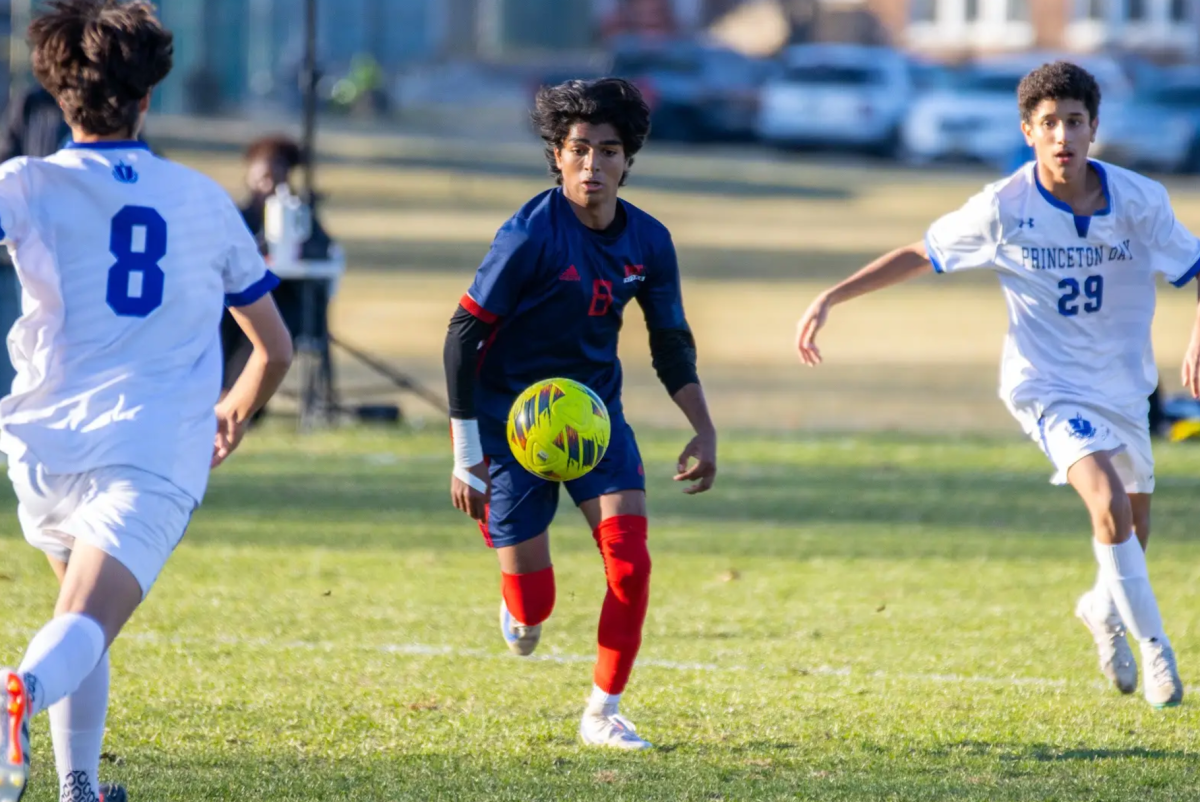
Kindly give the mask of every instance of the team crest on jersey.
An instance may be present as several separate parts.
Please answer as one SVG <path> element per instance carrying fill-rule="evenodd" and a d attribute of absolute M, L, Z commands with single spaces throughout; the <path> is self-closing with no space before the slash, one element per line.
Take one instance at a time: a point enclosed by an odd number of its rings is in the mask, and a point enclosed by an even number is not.
<path fill-rule="evenodd" d="M 1096 429 L 1091 422 L 1083 418 L 1081 414 L 1077 413 L 1075 417 L 1070 419 L 1068 423 L 1071 429 L 1071 436 L 1081 440 L 1088 440 L 1096 437 Z"/>
<path fill-rule="evenodd" d="M 626 264 L 624 268 L 625 274 L 624 283 L 641 282 L 645 280 L 643 265 L 630 265 Z"/>
<path fill-rule="evenodd" d="M 113 177 L 119 182 L 127 184 L 133 184 L 137 183 L 139 176 L 132 166 L 119 162 L 113 169 Z"/>

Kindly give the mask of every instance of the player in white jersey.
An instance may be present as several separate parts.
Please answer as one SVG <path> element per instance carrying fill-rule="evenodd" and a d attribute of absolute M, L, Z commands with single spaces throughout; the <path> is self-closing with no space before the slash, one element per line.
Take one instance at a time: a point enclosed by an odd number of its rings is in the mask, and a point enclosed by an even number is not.
<path fill-rule="evenodd" d="M 1030 72 L 1017 89 L 1022 129 L 1037 158 L 1005 179 L 988 186 L 959 209 L 934 222 L 923 241 L 891 252 L 817 297 L 798 324 L 797 345 L 802 362 L 811 366 L 822 362 L 815 340 L 833 305 L 924 274 L 984 269 L 997 273 L 1007 303 L 1010 323 L 1002 358 L 1001 396 L 1026 433 L 1038 443 L 1055 467 L 1054 484 L 1072 484 L 1084 502 L 1092 520 L 1094 553 L 1099 564 L 1096 586 L 1080 599 L 1076 612 L 1095 638 L 1103 672 L 1125 694 L 1137 689 L 1137 668 L 1126 637 L 1126 627 L 1141 648 L 1145 699 L 1157 707 L 1179 704 L 1184 690 L 1148 577 L 1144 550 L 1149 534 L 1154 468 L 1148 425 L 1148 398 L 1158 378 L 1150 340 L 1157 275 L 1182 288 L 1200 273 L 1200 242 L 1176 220 L 1164 187 L 1138 174 L 1086 158 L 1097 127 L 1100 92 L 1093 77 L 1076 65 L 1058 61 Z M 1198 315 L 1182 370 L 1184 385 L 1200 398 L 1200 319 Z"/>
<path fill-rule="evenodd" d="M 45 159 L 16 159 L 0 167 L 0 226 L 23 288 L 23 313 L 8 338 L 17 375 L 10 395 L 0 401 L 0 447 L 7 455 L 25 539 L 46 553 L 62 586 L 53 619 L 32 638 L 18 670 L 0 670 L 0 802 L 20 799 L 28 781 L 29 719 L 48 708 L 62 800 L 97 800 L 103 792 L 97 777 L 108 699 L 108 646 L 149 591 L 204 495 L 209 472 L 238 446 L 245 423 L 278 387 L 291 359 L 291 340 L 268 293 L 275 283 L 232 201 L 215 183 L 192 170 L 156 157 L 135 141 L 149 106 L 150 91 L 172 68 L 172 39 L 145 0 L 56 0 L 29 28 L 35 74 L 62 107 L 73 134 L 73 146 Z M 221 365 L 219 322 L 226 303 L 254 345 L 254 353 L 237 383 L 220 399 Z"/>

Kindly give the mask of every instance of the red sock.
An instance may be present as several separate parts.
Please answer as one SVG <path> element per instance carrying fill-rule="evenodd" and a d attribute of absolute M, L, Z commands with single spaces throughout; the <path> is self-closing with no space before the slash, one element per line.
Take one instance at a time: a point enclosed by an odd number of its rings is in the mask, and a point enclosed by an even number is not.
<path fill-rule="evenodd" d="M 604 560 L 608 587 L 599 622 L 598 638 L 599 646 L 594 678 L 596 686 L 610 695 L 623 693 L 641 644 L 642 630 L 648 606 L 651 563 L 647 545 L 647 520 L 644 516 L 614 516 L 603 520 L 594 535 Z"/>
<path fill-rule="evenodd" d="M 512 574 L 502 573 L 502 595 L 509 612 L 515 620 L 526 626 L 534 626 L 543 622 L 550 616 L 555 604 L 556 592 L 553 566 L 535 572 L 524 574 Z"/>

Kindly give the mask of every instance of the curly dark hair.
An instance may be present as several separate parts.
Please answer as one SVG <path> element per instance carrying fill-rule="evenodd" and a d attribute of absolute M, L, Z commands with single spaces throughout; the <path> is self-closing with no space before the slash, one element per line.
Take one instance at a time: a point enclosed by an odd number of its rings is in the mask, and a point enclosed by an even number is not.
<path fill-rule="evenodd" d="M 1044 100 L 1077 100 L 1084 104 L 1091 119 L 1095 119 L 1098 113 L 1101 97 L 1099 85 L 1091 74 L 1076 64 L 1064 61 L 1057 61 L 1042 65 L 1025 76 L 1021 81 L 1017 89 L 1018 103 L 1022 120 L 1028 122 L 1037 106 Z"/>
<path fill-rule="evenodd" d="M 134 134 L 139 115 L 139 104 L 171 71 L 173 60 L 173 36 L 157 19 L 153 6 L 145 0 L 51 0 L 47 11 L 31 23 L 28 33 L 32 51 L 32 67 L 37 79 L 62 106 L 67 123 L 94 135 Z"/>
<path fill-rule="evenodd" d="M 300 166 L 305 159 L 300 145 L 292 138 L 283 134 L 273 134 L 258 138 L 250 143 L 244 154 L 245 162 L 251 162 L 260 158 L 271 159 L 279 159 L 290 170 Z"/>
<path fill-rule="evenodd" d="M 545 143 L 545 153 L 551 174 L 555 176 L 558 184 L 562 184 L 561 170 L 557 167 L 555 155 L 562 146 L 573 124 L 584 122 L 595 125 L 610 124 L 615 128 L 622 142 L 627 162 L 620 184 L 624 185 L 635 156 L 642 148 L 650 132 L 650 110 L 640 91 L 631 83 L 621 78 L 605 78 L 590 81 L 573 80 L 554 86 L 542 87 L 537 95 L 531 121 Z"/>

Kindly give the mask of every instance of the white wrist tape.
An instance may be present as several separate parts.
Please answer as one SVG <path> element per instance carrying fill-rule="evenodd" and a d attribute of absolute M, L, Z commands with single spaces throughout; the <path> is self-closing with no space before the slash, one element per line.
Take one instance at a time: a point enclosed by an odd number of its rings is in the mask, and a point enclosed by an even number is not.
<path fill-rule="evenodd" d="M 470 472 L 469 468 L 476 466 L 483 462 L 484 458 L 477 420 L 461 420 L 451 418 L 451 428 L 454 456 L 453 476 L 457 478 L 478 492 L 483 493 L 487 492 L 487 483 Z"/>

